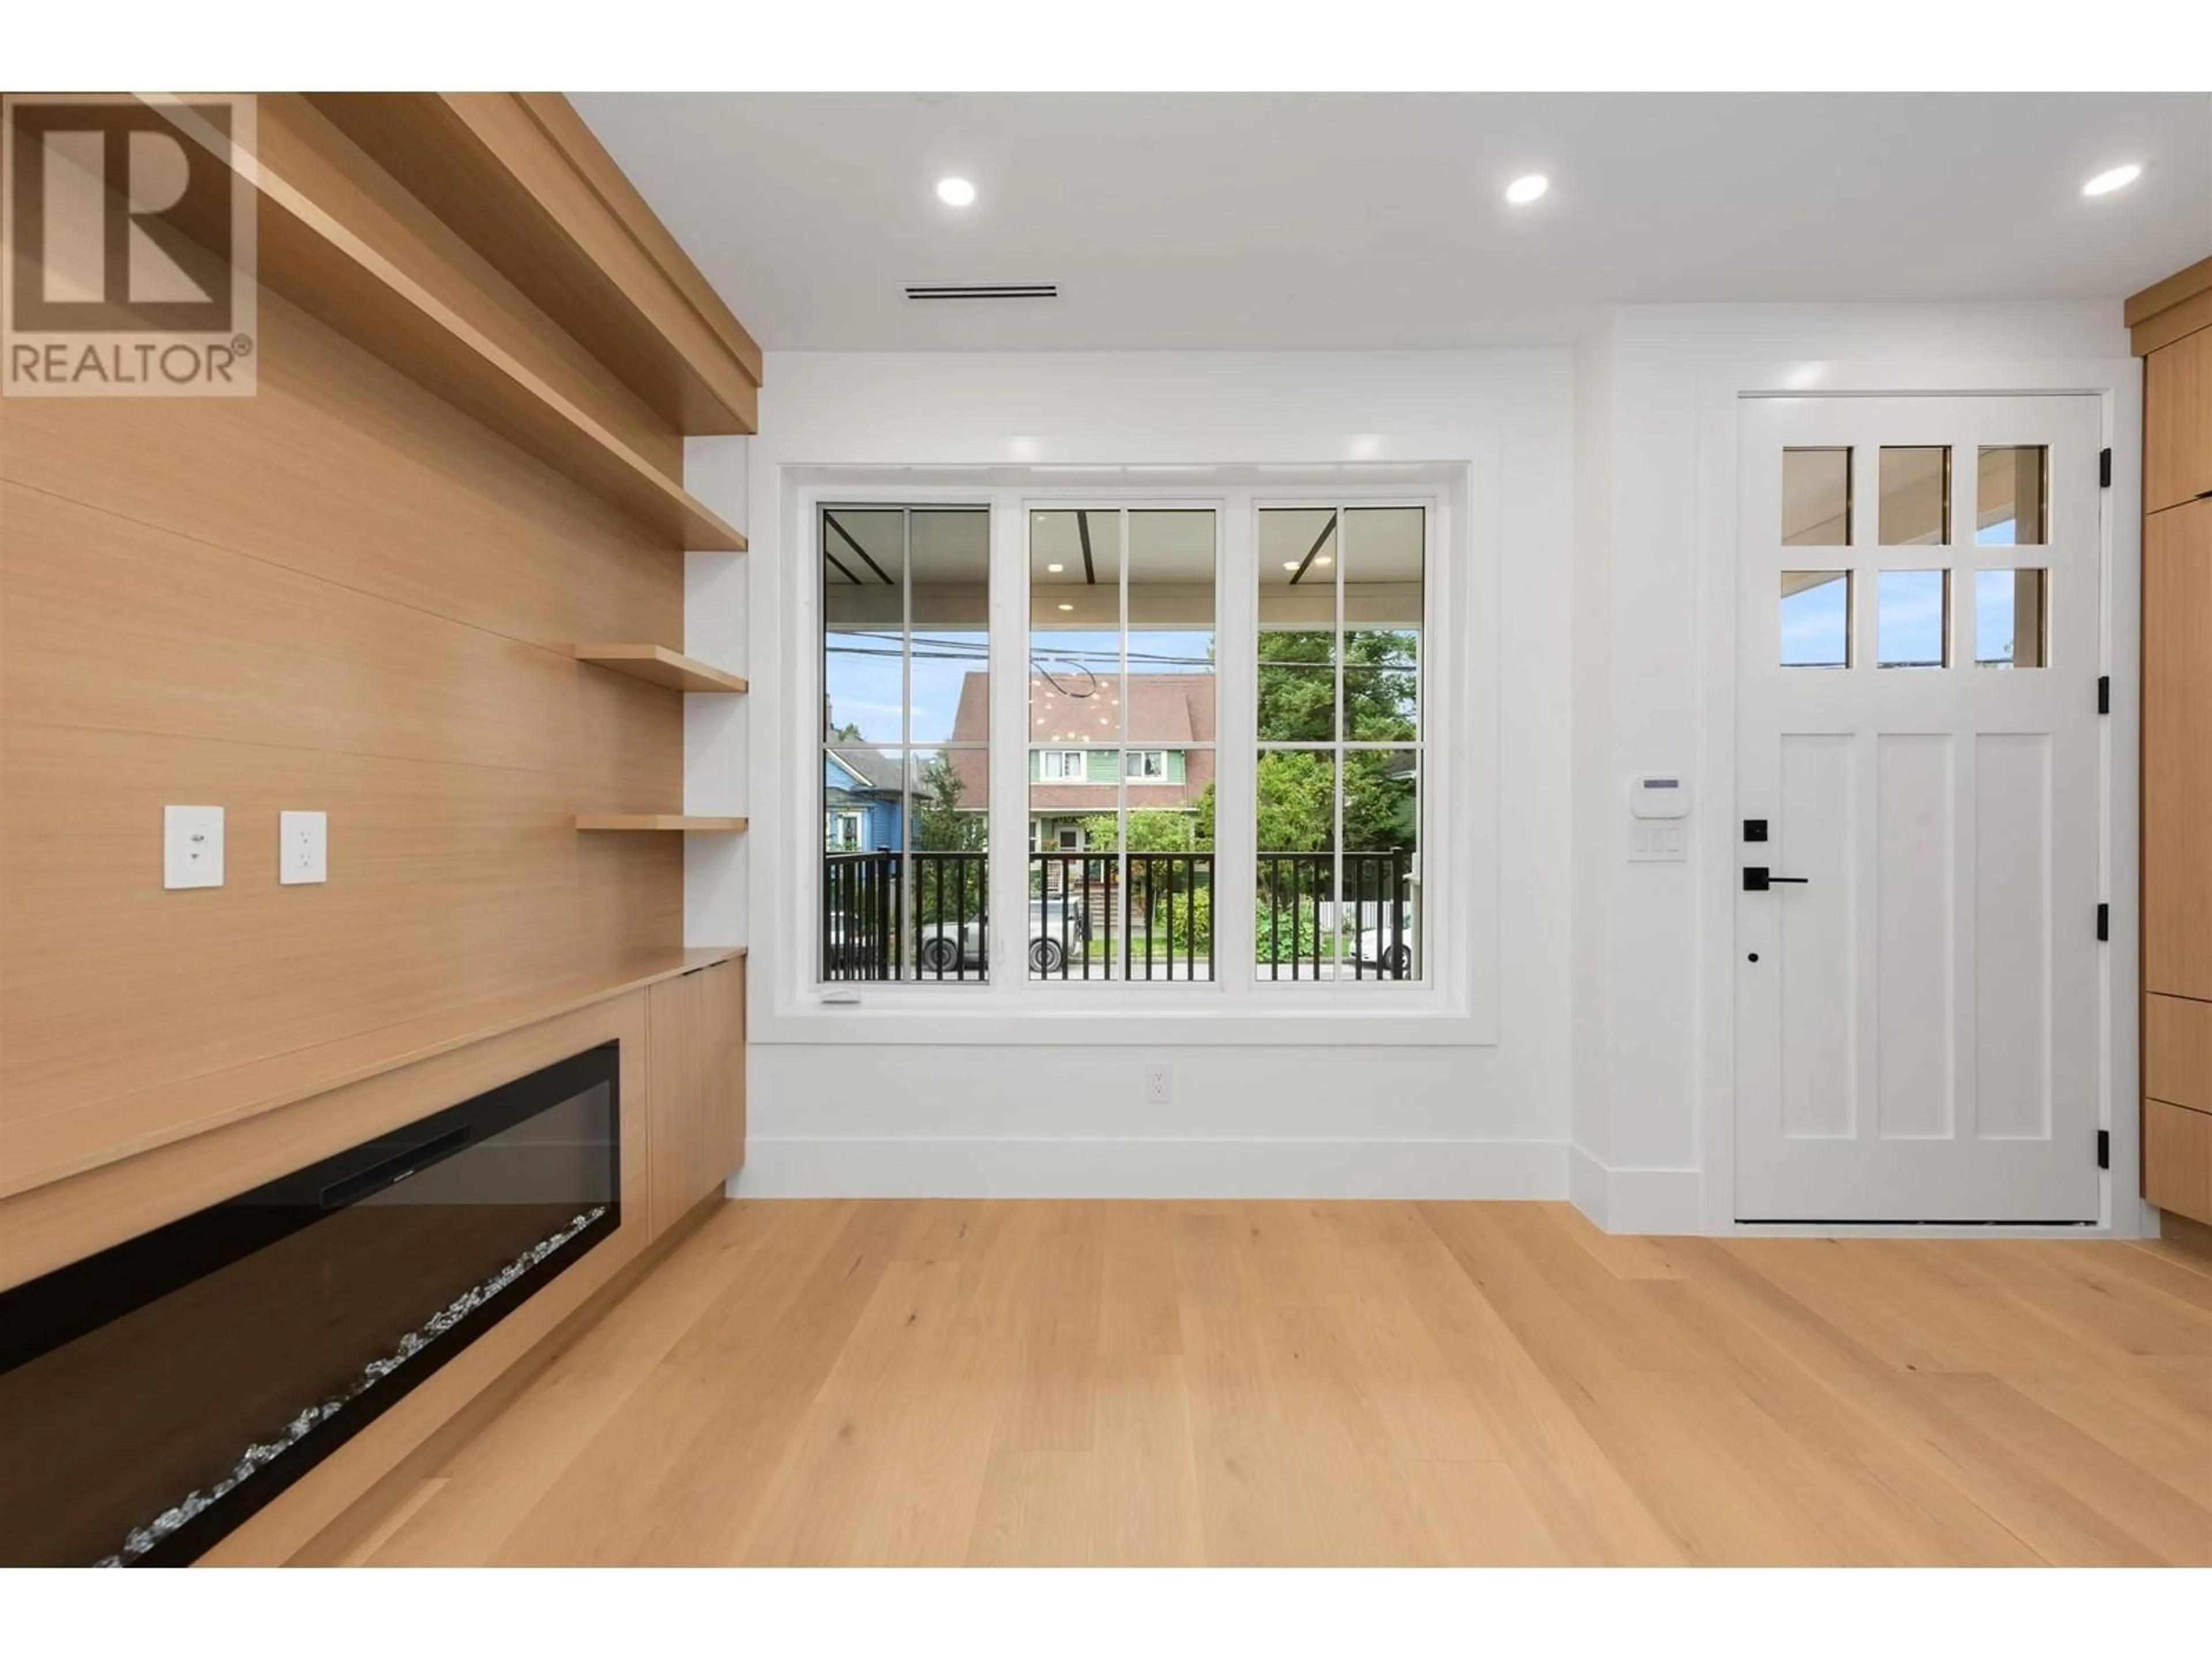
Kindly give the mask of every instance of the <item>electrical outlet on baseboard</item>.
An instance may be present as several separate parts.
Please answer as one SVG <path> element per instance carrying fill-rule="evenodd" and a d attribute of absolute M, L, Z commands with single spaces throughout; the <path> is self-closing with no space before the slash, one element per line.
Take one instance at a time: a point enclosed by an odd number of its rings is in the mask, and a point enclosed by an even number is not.
<path fill-rule="evenodd" d="M 1170 1105 L 1173 1102 L 1172 1068 L 1168 1063 L 1146 1063 L 1144 1071 L 1144 1098 L 1146 1105 Z"/>

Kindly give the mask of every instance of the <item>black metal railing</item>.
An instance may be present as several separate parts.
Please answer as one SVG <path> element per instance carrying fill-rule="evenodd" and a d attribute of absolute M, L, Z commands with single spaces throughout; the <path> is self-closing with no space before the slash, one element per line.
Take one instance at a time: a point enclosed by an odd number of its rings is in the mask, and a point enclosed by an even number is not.
<path fill-rule="evenodd" d="M 1030 854 L 1029 937 L 1025 948 L 1030 976 L 1048 979 L 1202 980 L 1212 976 L 1212 901 L 1214 856 L 1211 852 L 1132 853 L 1127 855 L 1127 915 L 1121 902 L 1123 860 L 1115 854 L 1052 851 Z"/>
<path fill-rule="evenodd" d="M 823 976 L 825 981 L 981 980 L 987 976 L 988 906 L 988 853 L 966 852 L 829 854 L 824 856 L 822 897 Z M 911 868 L 913 915 L 909 917 L 906 886 Z"/>
<path fill-rule="evenodd" d="M 1030 853 L 1022 950 L 1030 977 L 1059 980 L 1203 981 L 1213 977 L 1215 854 L 1207 852 L 1116 854 L 1054 850 Z M 823 977 L 826 981 L 982 981 L 988 969 L 988 853 L 979 852 L 826 854 L 822 894 Z M 1342 902 L 1334 899 L 1338 860 L 1333 853 L 1261 854 L 1257 859 L 1255 971 L 1263 979 L 1409 979 L 1417 969 L 1408 854 L 1401 852 L 1342 854 Z"/>
<path fill-rule="evenodd" d="M 1333 902 L 1336 856 L 1331 853 L 1261 854 L 1258 859 L 1255 971 L 1261 979 L 1403 979 L 1413 976 L 1415 963 L 1408 886 L 1409 855 L 1403 851 L 1382 853 L 1346 853 L 1342 855 L 1343 903 Z"/>

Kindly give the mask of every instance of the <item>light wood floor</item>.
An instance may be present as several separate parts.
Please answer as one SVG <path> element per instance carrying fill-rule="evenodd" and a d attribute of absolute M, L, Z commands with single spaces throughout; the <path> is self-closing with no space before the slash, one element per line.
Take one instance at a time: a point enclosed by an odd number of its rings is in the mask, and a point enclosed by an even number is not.
<path fill-rule="evenodd" d="M 1610 1239 L 1561 1204 L 745 1202 L 726 1206 L 352 1548 L 353 1559 L 398 1563 L 2205 1563 L 2212 1560 L 2212 1273 L 2170 1244 Z"/>

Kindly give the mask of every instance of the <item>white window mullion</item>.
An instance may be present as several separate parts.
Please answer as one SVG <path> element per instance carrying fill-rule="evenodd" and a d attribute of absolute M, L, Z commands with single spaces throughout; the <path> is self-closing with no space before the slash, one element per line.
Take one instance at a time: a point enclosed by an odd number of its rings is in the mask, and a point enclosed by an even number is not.
<path fill-rule="evenodd" d="M 1255 981 L 1256 848 L 1257 527 L 1251 493 L 1231 491 L 1218 515 L 1216 605 L 1216 813 L 1213 891 L 1214 975 L 1224 995 L 1248 994 Z"/>
<path fill-rule="evenodd" d="M 991 710 L 989 870 L 991 921 L 989 999 L 996 1000 L 1019 999 L 1027 986 L 1027 925 L 1029 857 L 1029 590 L 1024 510 L 1018 493 L 995 490 L 990 497 L 990 628 Z"/>
<path fill-rule="evenodd" d="M 1129 592 L 1131 576 L 1131 513 L 1126 507 L 1115 512 L 1119 544 L 1118 615 L 1119 618 L 1118 756 L 1116 765 L 1116 848 L 1114 865 L 1116 893 L 1115 936 L 1105 971 L 1108 979 L 1125 979 L 1132 908 L 1128 882 L 1128 783 L 1127 768 L 1133 695 L 1129 664 Z"/>
<path fill-rule="evenodd" d="M 1345 690 L 1348 633 L 1345 602 L 1346 572 L 1351 562 L 1347 508 L 1340 501 L 1334 508 L 1336 555 L 1334 586 L 1336 728 L 1334 766 L 1333 823 L 1334 869 L 1330 967 L 1332 982 L 1340 982 L 1345 927 L 1345 861 L 1343 806 L 1346 787 L 1348 715 Z"/>

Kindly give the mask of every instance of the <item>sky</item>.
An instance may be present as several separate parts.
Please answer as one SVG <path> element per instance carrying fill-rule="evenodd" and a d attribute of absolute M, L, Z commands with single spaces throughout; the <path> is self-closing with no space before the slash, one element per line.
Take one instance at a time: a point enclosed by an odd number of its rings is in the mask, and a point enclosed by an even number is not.
<path fill-rule="evenodd" d="M 1781 599 L 1781 656 L 1784 665 L 1841 665 L 1845 659 L 1847 591 L 1860 587 L 1859 602 L 1876 604 L 1877 661 L 1888 666 L 1940 665 L 1945 611 L 1942 572 L 1931 570 L 1861 572 L 1857 583 L 1846 583 L 1841 577 Z M 2014 581 L 2011 569 L 1954 572 L 1954 583 L 1971 578 L 1973 583 L 1974 660 L 1984 665 L 2009 661 L 2014 632 Z M 1979 546 L 2012 546 L 2014 525 L 2009 520 L 1979 529 L 1975 540 Z M 1864 594 L 1865 578 L 1875 574 L 1875 593 Z"/>

